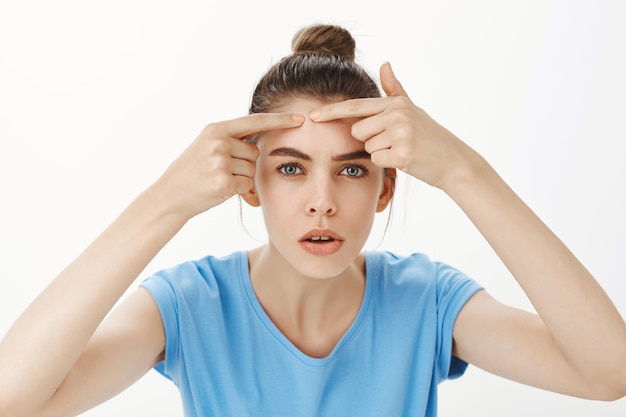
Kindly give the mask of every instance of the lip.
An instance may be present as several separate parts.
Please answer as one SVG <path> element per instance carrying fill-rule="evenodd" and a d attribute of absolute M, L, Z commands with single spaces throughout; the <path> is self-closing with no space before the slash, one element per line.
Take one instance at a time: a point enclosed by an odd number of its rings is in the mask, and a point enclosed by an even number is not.
<path fill-rule="evenodd" d="M 331 255 L 339 251 L 341 248 L 345 239 L 340 235 L 329 229 L 312 229 L 306 233 L 300 238 L 299 242 L 302 248 L 308 253 L 319 256 L 324 256 Z M 310 241 L 309 238 L 324 237 L 331 238 L 328 240 Z"/>
<path fill-rule="evenodd" d="M 302 236 L 299 240 L 299 242 L 307 241 L 309 239 L 316 237 L 328 237 L 336 241 L 341 241 L 346 240 L 342 236 L 330 229 L 315 228 L 309 231 Z"/>

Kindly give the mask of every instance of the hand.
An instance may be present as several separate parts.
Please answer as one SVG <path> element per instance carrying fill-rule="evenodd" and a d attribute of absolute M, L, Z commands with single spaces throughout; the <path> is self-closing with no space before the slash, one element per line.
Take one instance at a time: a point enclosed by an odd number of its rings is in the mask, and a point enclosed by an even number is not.
<path fill-rule="evenodd" d="M 397 168 L 435 187 L 442 188 L 457 174 L 462 175 L 475 153 L 466 145 L 450 132 L 431 118 L 427 113 L 412 102 L 393 72 L 388 62 L 381 66 L 380 75 L 382 86 L 387 96 L 383 98 L 354 99 L 327 105 L 311 113 L 309 117 L 316 122 L 323 122 L 338 119 L 355 117 L 363 118 L 352 125 L 352 134 L 356 139 L 365 142 L 365 150 L 371 154 L 372 162 L 381 167 L 388 168 Z"/>
<path fill-rule="evenodd" d="M 261 132 L 277 129 L 293 128 L 302 125 L 304 116 L 284 113 L 266 113 L 249 115 L 239 118 L 207 125 L 196 139 L 170 166 L 156 184 L 157 188 L 163 193 L 159 200 L 172 205 L 174 210 L 190 218 L 215 206 L 220 204 L 236 194 L 246 193 L 252 188 L 255 171 L 255 162 L 259 153 L 257 146 L 245 140 Z"/>

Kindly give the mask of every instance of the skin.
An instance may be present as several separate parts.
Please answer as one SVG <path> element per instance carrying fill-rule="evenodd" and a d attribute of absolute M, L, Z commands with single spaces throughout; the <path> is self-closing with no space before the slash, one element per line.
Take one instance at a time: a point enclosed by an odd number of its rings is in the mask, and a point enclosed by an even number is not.
<path fill-rule="evenodd" d="M 44 290 L 15 323 L 0 344 L 0 416 L 73 416 L 107 399 L 137 380 L 163 357 L 164 333 L 156 305 L 145 289 L 139 288 L 104 320 L 108 312 L 154 256 L 189 219 L 240 193 L 250 204 L 263 206 L 268 224 L 269 244 L 250 252 L 250 271 L 255 291 L 272 318 L 295 344 L 314 357 L 327 355 L 356 314 L 363 291 L 363 259 L 360 253 L 365 237 L 348 214 L 369 225 L 373 214 L 387 205 L 393 189 L 382 168 L 396 168 L 444 191 L 467 214 L 514 276 L 535 307 L 538 316 L 503 305 L 481 290 L 462 309 L 454 328 L 454 355 L 496 374 L 542 388 L 586 398 L 615 399 L 626 394 L 626 370 L 614 364 L 626 363 L 626 324 L 600 286 L 556 236 L 523 203 L 482 157 L 412 103 L 388 65 L 381 66 L 381 82 L 388 97 L 331 103 L 296 101 L 279 110 L 288 112 L 249 116 L 208 125 L 183 154 L 110 225 L 101 235 Z M 347 239 L 340 251 L 324 260 L 320 271 L 313 270 L 313 255 L 298 249 L 300 235 L 315 227 L 331 228 Z M 371 175 L 367 180 L 346 179 L 333 156 L 363 148 L 372 156 L 366 162 Z M 290 145 L 311 156 L 301 164 L 306 174 L 287 179 L 277 176 L 276 165 L 294 158 L 271 154 L 277 145 Z M 292 216 L 296 231 L 282 229 L 278 220 L 282 214 Z M 241 140 L 267 131 L 256 146 Z M 294 208 L 282 203 L 286 192 L 293 193 Z M 280 279 L 268 272 L 276 267 L 286 274 Z M 286 298 L 282 306 L 269 289 Z M 292 187 L 298 183 L 308 192 L 295 192 Z M 312 146 L 323 135 L 324 146 Z M 353 188 L 368 196 L 361 199 Z M 347 295 L 344 303 L 335 294 Z M 350 197 L 360 204 L 347 204 Z M 291 113 L 308 113 L 306 118 Z"/>
<path fill-rule="evenodd" d="M 183 226 L 190 218 L 219 204 L 234 195 L 248 192 L 252 186 L 258 147 L 242 140 L 267 130 L 293 128 L 301 125 L 305 118 L 298 115 L 276 113 L 263 115 L 259 114 L 208 125 L 197 138 L 170 166 L 162 176 L 135 199 L 106 230 L 45 289 L 16 321 L 0 344 L 0 417 L 43 416 L 49 417 L 77 415 L 115 395 L 138 379 L 163 357 L 164 333 L 156 304 L 145 289 L 137 289 L 103 322 L 105 316 L 155 255 Z"/>
<path fill-rule="evenodd" d="M 457 319 L 454 330 L 455 355 L 492 373 L 534 386 L 579 397 L 601 399 L 617 399 L 626 395 L 626 369 L 614 365 L 626 362 L 626 324 L 613 304 L 592 276 L 567 248 L 538 218 L 480 155 L 414 105 L 393 73 L 387 62 L 381 68 L 380 76 L 387 98 L 351 100 L 327 105 L 311 113 L 310 118 L 318 123 L 345 118 L 363 118 L 352 126 L 352 135 L 365 143 L 365 149 L 372 154 L 372 161 L 380 166 L 395 167 L 445 192 L 466 214 L 486 239 L 528 296 L 539 316 L 500 304 L 484 291 L 479 292 L 465 306 Z"/>
<path fill-rule="evenodd" d="M 392 197 L 394 182 L 381 168 L 375 165 L 364 151 L 364 144 L 351 136 L 350 130 L 354 120 L 345 119 L 319 124 L 307 119 L 299 129 L 267 132 L 258 142 L 259 154 L 254 188 L 243 196 L 250 205 L 262 205 L 269 243 L 251 252 L 249 258 L 252 283 L 261 304 L 277 326 L 300 350 L 314 357 L 327 356 L 350 325 L 358 312 L 364 289 L 364 258 L 361 251 L 368 237 L 376 211 L 383 211 Z M 309 253 L 298 242 L 307 232 L 318 229 L 331 230 L 342 238 L 341 250 L 331 255 L 320 256 Z M 322 105 L 318 101 L 299 99 L 275 110 L 307 114 Z M 288 176 L 284 170 L 294 171 Z M 289 196 L 288 204 L 284 196 Z"/>

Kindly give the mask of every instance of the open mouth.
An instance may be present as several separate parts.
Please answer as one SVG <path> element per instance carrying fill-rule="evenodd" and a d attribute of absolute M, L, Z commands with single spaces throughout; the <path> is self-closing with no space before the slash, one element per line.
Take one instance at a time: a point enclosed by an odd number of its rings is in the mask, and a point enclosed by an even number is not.
<path fill-rule="evenodd" d="M 331 237 L 327 236 L 313 236 L 305 240 L 315 243 L 322 243 L 332 241 L 336 240 L 335 239 Z"/>
<path fill-rule="evenodd" d="M 330 229 L 314 229 L 305 234 L 300 240 L 300 244 L 304 250 L 314 255 L 330 255 L 339 251 L 343 245 L 344 241 L 344 238 Z"/>

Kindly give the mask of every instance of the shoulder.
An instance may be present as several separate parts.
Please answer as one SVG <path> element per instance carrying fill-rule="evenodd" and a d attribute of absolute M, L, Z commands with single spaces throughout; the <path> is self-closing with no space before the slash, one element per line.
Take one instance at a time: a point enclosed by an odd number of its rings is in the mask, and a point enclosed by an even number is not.
<path fill-rule="evenodd" d="M 247 269 L 247 260 L 244 252 L 236 252 L 222 257 L 208 256 L 199 259 L 187 261 L 157 272 L 143 281 L 141 285 L 148 289 L 152 294 L 165 292 L 176 297 L 183 295 L 187 297 L 193 297 L 194 295 L 218 293 L 222 290 L 238 282 L 237 277 Z"/>
<path fill-rule="evenodd" d="M 401 255 L 387 251 L 366 251 L 366 267 L 369 272 L 385 279 L 400 281 L 405 280 L 414 281 L 435 279 L 442 274 L 447 274 L 452 271 L 458 271 L 445 263 L 432 261 L 428 256 L 422 253 L 413 253 L 406 255 Z"/>
<path fill-rule="evenodd" d="M 373 279 L 380 282 L 387 292 L 391 288 L 419 290 L 423 294 L 429 292 L 436 298 L 441 298 L 449 294 L 455 294 L 460 291 L 473 293 L 480 288 L 474 280 L 458 269 L 444 262 L 431 260 L 427 255 L 420 253 L 413 253 L 406 255 L 400 255 L 385 251 L 367 251 L 366 256 L 366 264 L 368 275 Z"/>

